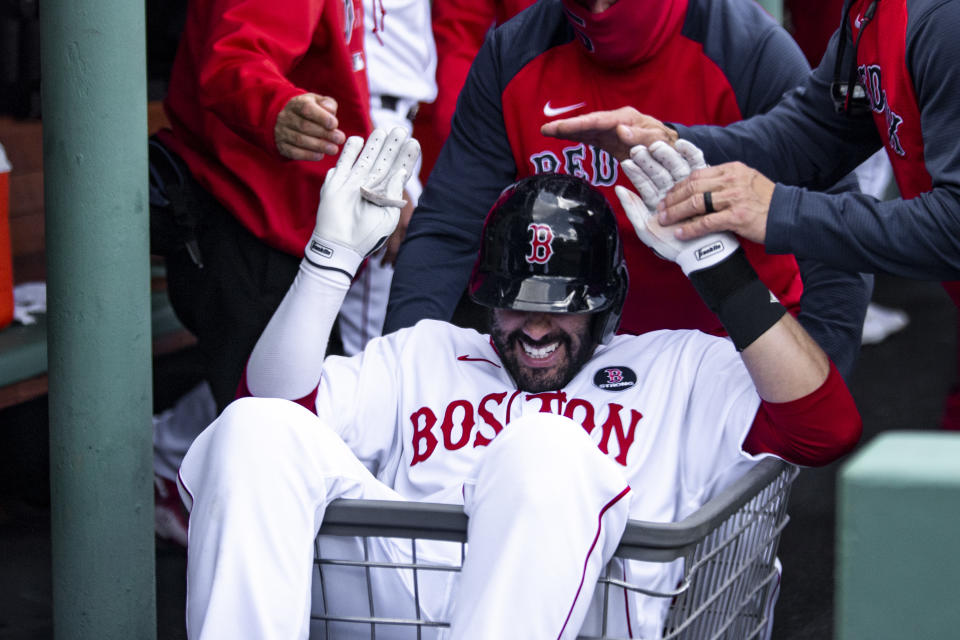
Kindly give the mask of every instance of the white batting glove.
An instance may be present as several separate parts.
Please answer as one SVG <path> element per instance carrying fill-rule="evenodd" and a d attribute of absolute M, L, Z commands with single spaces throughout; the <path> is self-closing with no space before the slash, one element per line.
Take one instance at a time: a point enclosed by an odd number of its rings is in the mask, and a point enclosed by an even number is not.
<path fill-rule="evenodd" d="M 648 148 L 642 145 L 634 146 L 630 152 L 631 157 L 620 165 L 640 196 L 619 185 L 615 187 L 615 191 L 639 238 L 660 257 L 677 263 L 687 276 L 694 271 L 714 266 L 728 257 L 739 247 L 739 242 L 733 234 L 726 232 L 709 234 L 692 240 L 678 240 L 670 228 L 663 227 L 657 220 L 656 207 L 673 186 L 689 176 L 693 170 L 706 167 L 702 152 L 693 144 L 682 139 L 677 141 L 675 148 L 658 140 Z"/>
<path fill-rule="evenodd" d="M 328 171 L 321 190 L 315 228 L 305 251 L 305 259 L 318 267 L 342 271 L 352 278 L 364 258 L 378 249 L 386 240 L 397 226 L 401 208 L 406 204 L 403 198 L 403 189 L 420 155 L 419 143 L 399 127 L 388 133 L 380 129 L 373 130 L 365 144 L 362 138 L 353 136 L 348 139 L 335 166 Z"/>

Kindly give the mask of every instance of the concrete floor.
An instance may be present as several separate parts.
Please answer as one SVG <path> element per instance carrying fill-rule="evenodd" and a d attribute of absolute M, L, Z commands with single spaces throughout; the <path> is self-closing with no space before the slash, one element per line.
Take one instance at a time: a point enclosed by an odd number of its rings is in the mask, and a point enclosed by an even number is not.
<path fill-rule="evenodd" d="M 956 378 L 956 311 L 939 285 L 878 277 L 875 301 L 909 311 L 912 320 L 908 328 L 880 344 L 865 347 L 850 384 L 865 422 L 864 444 L 881 431 L 892 429 L 936 429 L 944 397 Z M 0 562 L 0 640 L 45 640 L 52 637 L 49 521 L 45 400 L 39 400 L 0 413 Z M 821 469 L 805 470 L 796 481 L 791 500 L 791 522 L 782 537 L 780 555 L 785 568 L 774 630 L 774 640 L 826 639 L 832 637 L 833 611 L 834 500 L 836 473 L 843 462 Z M 185 639 L 183 620 L 185 552 L 172 544 L 157 543 L 157 591 L 158 637 L 163 640 Z M 160 408 L 191 386 L 196 376 L 191 353 L 160 361 L 155 374 L 157 404 Z"/>

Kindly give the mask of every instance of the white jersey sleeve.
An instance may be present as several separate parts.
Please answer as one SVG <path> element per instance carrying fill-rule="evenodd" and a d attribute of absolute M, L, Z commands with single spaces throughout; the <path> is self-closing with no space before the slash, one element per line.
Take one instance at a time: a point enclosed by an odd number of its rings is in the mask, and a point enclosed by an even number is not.
<path fill-rule="evenodd" d="M 684 516 L 696 510 L 734 479 L 740 476 L 763 456 L 753 456 L 745 452 L 742 447 L 760 405 L 760 397 L 740 356 L 731 341 L 698 334 L 708 344 L 698 348 L 700 354 L 689 397 L 689 418 L 684 424 L 684 454 L 682 458 L 681 492 L 687 503 L 680 508 Z"/>

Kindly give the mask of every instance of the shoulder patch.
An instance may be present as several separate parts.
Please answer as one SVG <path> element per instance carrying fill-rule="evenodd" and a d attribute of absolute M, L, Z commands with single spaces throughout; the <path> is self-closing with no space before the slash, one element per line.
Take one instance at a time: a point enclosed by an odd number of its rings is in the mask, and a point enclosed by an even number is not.
<path fill-rule="evenodd" d="M 637 376 L 629 367 L 620 366 L 606 367 L 597 371 L 592 379 L 595 386 L 601 389 L 609 391 L 621 391 L 634 386 L 637 381 Z"/>

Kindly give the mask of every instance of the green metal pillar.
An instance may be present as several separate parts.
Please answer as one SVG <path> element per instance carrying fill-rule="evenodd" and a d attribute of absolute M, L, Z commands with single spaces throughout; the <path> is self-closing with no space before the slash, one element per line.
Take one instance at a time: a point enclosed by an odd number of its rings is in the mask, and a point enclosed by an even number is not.
<path fill-rule="evenodd" d="M 151 380 L 146 107 L 145 3 L 127 0 L 44 0 L 41 7 L 43 141 L 48 279 L 48 330 L 53 598 L 55 639 L 150 640 L 156 637 L 155 572 L 152 489 Z"/>
<path fill-rule="evenodd" d="M 776 20 L 781 24 L 783 24 L 783 0 L 757 0 L 766 11 Z"/>

